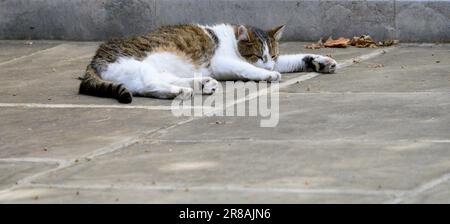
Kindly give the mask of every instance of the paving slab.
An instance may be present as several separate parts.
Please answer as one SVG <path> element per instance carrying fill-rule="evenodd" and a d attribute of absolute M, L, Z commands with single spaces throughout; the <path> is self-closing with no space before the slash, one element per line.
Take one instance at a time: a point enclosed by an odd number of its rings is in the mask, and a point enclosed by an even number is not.
<path fill-rule="evenodd" d="M 450 116 L 448 112 L 450 108 L 450 93 L 400 93 L 396 94 L 386 93 L 373 94 L 369 93 L 353 94 L 340 93 L 318 94 L 294 94 L 285 93 L 280 95 L 279 110 L 279 125 L 272 128 L 260 128 L 260 121 L 268 118 L 260 117 L 237 116 L 229 117 L 208 117 L 188 123 L 160 137 L 165 140 L 200 140 L 223 139 L 245 139 L 262 140 L 273 139 L 277 140 L 302 139 L 318 141 L 329 140 L 349 139 L 377 141 L 386 141 L 403 139 L 410 140 L 449 140 L 450 126 Z"/>
<path fill-rule="evenodd" d="M 7 158 L 33 157 L 44 158 L 55 158 L 64 159 L 75 158 L 92 151 L 106 147 L 111 147 L 115 144 L 137 136 L 145 132 L 149 132 L 163 128 L 177 123 L 188 118 L 184 117 L 177 118 L 172 116 L 170 112 L 139 110 L 115 109 L 33 109 L 11 108 L 2 108 L 0 111 L 1 118 L 0 123 L 1 128 L 0 131 L 0 158 Z"/>
<path fill-rule="evenodd" d="M 46 163 L 33 162 L 13 161 L 6 162 L 4 161 L 0 161 L 0 190 L 6 189 L 10 187 L 15 186 L 19 180 L 26 177 L 46 170 L 51 169 L 57 166 L 56 164 Z M 3 199 L 0 199 L 0 203 L 2 203 Z"/>
<path fill-rule="evenodd" d="M 56 172 L 49 176 L 38 179 L 34 183 L 74 186 L 93 186 L 100 185 L 107 186 L 122 185 L 140 187 L 147 186 L 173 188 L 186 188 L 219 189 L 232 195 L 237 191 L 257 192 L 262 191 L 270 193 L 296 191 L 300 194 L 313 190 L 324 193 L 334 190 L 336 194 L 384 194 L 389 195 L 396 190 L 408 190 L 448 172 L 450 168 L 448 143 L 410 142 L 371 143 L 352 141 L 314 142 L 289 140 L 285 141 L 231 141 L 191 142 L 152 142 L 135 145 L 115 153 Z"/>
<path fill-rule="evenodd" d="M 26 40 L 20 41 L 10 41 L 2 40 L 0 43 L 0 65 L 6 63 L 11 60 L 12 60 L 41 51 L 55 46 L 60 43 L 56 41 L 24 41 Z"/>
<path fill-rule="evenodd" d="M 449 204 L 450 202 L 450 181 L 447 180 L 434 187 L 423 192 L 421 192 L 413 196 L 408 197 L 400 201 L 402 203 L 407 203 L 412 204 L 410 203 L 419 204 Z"/>
<path fill-rule="evenodd" d="M 361 62 L 349 67 L 338 70 L 336 74 L 320 76 L 297 85 L 293 85 L 281 90 L 284 92 L 346 92 L 450 92 L 450 55 L 450 45 L 429 45 L 415 46 L 401 45 L 398 49 L 388 52 L 381 57 L 377 57 L 370 60 Z"/>

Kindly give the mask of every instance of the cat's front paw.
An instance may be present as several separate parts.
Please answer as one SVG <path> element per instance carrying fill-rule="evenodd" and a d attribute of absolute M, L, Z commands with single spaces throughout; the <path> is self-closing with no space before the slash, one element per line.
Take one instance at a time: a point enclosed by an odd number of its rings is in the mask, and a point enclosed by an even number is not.
<path fill-rule="evenodd" d="M 214 93 L 219 87 L 219 82 L 213 78 L 207 77 L 202 80 L 202 93 L 206 95 L 210 95 Z"/>
<path fill-rule="evenodd" d="M 281 73 L 280 73 L 276 71 L 268 71 L 266 72 L 268 73 L 264 74 L 264 79 L 263 77 L 262 81 L 274 82 L 281 81 Z"/>
<path fill-rule="evenodd" d="M 333 59 L 329 57 L 325 56 L 317 55 L 313 55 L 315 56 L 308 56 L 304 58 L 305 63 L 307 67 L 308 68 L 316 72 L 323 73 L 334 73 L 336 70 L 337 66 L 337 62 Z"/>

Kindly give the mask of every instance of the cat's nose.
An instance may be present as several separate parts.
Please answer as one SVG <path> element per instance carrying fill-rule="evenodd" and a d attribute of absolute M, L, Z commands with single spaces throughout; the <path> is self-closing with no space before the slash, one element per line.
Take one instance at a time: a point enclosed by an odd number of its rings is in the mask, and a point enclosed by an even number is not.
<path fill-rule="evenodd" d="M 266 63 L 267 63 L 268 59 L 268 56 L 264 56 L 263 58 L 263 62 Z"/>

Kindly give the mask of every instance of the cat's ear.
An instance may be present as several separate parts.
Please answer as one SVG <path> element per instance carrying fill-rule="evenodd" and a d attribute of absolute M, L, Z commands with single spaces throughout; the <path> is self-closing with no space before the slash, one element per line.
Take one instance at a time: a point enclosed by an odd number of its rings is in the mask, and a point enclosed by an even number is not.
<path fill-rule="evenodd" d="M 286 25 L 283 25 L 279 26 L 269 30 L 268 32 L 270 36 L 274 38 L 275 40 L 279 41 L 281 38 Z"/>
<path fill-rule="evenodd" d="M 250 41 L 251 39 L 251 37 L 249 31 L 245 26 L 241 25 L 240 25 L 237 30 L 237 34 L 238 40 Z"/>

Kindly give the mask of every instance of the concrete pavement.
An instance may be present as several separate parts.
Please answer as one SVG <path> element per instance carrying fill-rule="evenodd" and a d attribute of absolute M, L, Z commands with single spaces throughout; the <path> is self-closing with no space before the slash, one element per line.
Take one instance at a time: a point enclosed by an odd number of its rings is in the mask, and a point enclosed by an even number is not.
<path fill-rule="evenodd" d="M 77 95 L 78 79 L 99 43 L 92 42 L 33 41 L 31 46 L 22 41 L 0 41 L 0 203 L 306 203 L 450 203 L 450 113 L 450 45 L 406 44 L 392 48 L 376 49 L 360 49 L 356 48 L 308 50 L 303 48 L 306 43 L 288 42 L 281 44 L 283 53 L 304 52 L 332 55 L 344 67 L 331 76 L 300 73 L 284 75 L 280 91 L 280 122 L 275 128 L 260 128 L 260 117 L 174 117 L 170 110 L 171 101 L 136 97 L 132 105 L 120 105 L 115 100 Z"/>

